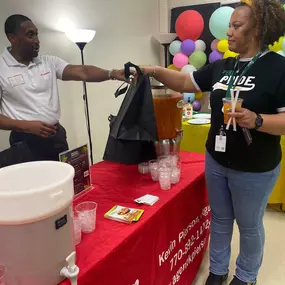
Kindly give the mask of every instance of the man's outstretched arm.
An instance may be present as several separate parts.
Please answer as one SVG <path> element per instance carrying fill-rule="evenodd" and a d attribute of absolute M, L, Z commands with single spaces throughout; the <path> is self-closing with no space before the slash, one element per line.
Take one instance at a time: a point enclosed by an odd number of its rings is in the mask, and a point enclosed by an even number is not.
<path fill-rule="evenodd" d="M 62 78 L 62 80 L 67 81 L 75 81 L 96 82 L 101 82 L 106 81 L 112 79 L 114 79 L 122 81 L 126 81 L 123 70 L 113 70 L 111 71 L 102 69 L 98 67 L 89 65 L 67 65 L 63 71 Z"/>

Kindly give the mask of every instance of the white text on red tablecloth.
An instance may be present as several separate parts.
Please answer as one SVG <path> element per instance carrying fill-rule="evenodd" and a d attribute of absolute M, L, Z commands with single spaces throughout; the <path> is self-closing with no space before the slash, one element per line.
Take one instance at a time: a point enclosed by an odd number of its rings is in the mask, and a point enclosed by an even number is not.
<path fill-rule="evenodd" d="M 183 263 L 176 271 L 169 285 L 174 285 L 180 280 L 181 276 L 186 269 L 194 260 L 204 248 L 206 246 L 207 240 L 205 233 L 205 231 L 209 231 L 210 227 L 210 219 L 209 215 L 210 211 L 210 205 L 202 209 L 201 215 L 197 217 L 190 222 L 187 227 L 180 232 L 177 239 L 170 242 L 168 249 L 159 254 L 159 266 L 163 266 L 166 263 L 170 265 L 170 271 L 174 271 L 178 264 Z"/>

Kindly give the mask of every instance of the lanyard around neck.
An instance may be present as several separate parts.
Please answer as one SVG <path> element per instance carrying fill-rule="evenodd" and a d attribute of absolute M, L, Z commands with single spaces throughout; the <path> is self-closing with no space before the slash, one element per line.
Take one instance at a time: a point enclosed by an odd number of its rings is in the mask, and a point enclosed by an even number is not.
<path fill-rule="evenodd" d="M 235 85 L 234 82 L 236 78 L 237 73 L 238 73 L 237 69 L 239 62 L 239 58 L 236 58 L 236 62 L 235 63 L 234 68 L 230 76 L 231 78 L 228 87 L 226 95 L 227 98 L 229 98 L 231 97 L 230 92 L 230 90 L 236 87 L 238 81 L 237 79 Z M 238 77 L 240 78 L 245 75 L 245 73 L 249 71 L 249 70 L 258 59 L 260 58 L 264 51 L 264 49 L 263 49 L 251 59 L 251 60 L 246 66 L 243 71 Z"/>

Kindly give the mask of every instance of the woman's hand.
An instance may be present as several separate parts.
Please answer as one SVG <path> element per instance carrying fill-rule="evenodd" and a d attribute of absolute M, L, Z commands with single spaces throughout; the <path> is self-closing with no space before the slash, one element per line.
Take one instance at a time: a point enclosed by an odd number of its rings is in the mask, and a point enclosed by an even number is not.
<path fill-rule="evenodd" d="M 233 118 L 236 118 L 236 121 L 241 128 L 253 129 L 257 126 L 256 125 L 257 114 L 247 109 L 243 108 L 237 108 L 232 114 L 230 111 L 228 115 Z"/>

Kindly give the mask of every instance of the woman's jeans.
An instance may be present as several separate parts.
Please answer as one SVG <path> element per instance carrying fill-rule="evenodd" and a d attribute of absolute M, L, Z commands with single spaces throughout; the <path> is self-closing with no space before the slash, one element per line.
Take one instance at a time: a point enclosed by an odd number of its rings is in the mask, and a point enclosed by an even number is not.
<path fill-rule="evenodd" d="M 233 232 L 233 224 L 236 219 L 240 234 L 240 252 L 236 262 L 236 277 L 244 282 L 255 282 L 262 263 L 265 238 L 263 219 L 264 213 L 270 194 L 273 189 L 279 175 L 280 165 L 272 171 L 261 173 L 253 173 L 236 171 L 222 166 L 215 161 L 208 152 L 206 155 L 206 177 L 210 203 L 212 211 L 211 233 L 210 246 L 210 272 L 217 275 L 223 275 L 228 274 L 231 250 L 231 243 Z"/>

